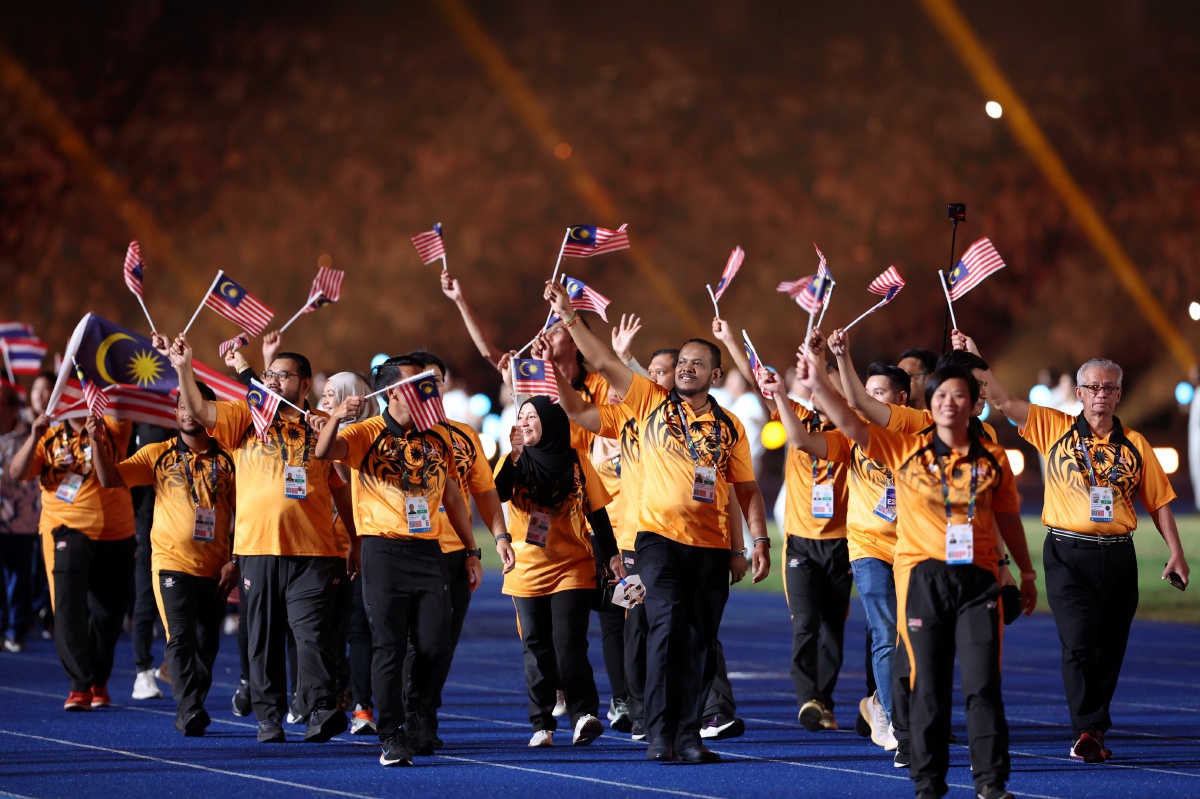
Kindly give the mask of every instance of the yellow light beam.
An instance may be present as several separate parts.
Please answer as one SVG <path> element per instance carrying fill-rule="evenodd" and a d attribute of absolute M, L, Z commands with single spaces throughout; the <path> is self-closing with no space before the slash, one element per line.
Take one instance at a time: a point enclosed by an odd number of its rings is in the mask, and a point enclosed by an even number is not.
<path fill-rule="evenodd" d="M 1139 277 L 1139 271 L 1039 127 L 1028 108 L 1002 73 L 970 25 L 952 0 L 916 0 L 966 66 L 988 99 L 998 101 L 1004 110 L 1004 119 L 1021 145 L 1036 163 L 1118 279 L 1150 326 L 1166 345 L 1185 372 L 1197 361 L 1197 355 L 1169 319 L 1164 309 Z"/>
<path fill-rule="evenodd" d="M 459 0 L 433 0 L 434 4 L 443 15 L 470 55 L 477 61 L 545 153 L 554 156 L 556 148 L 566 139 L 554 127 L 547 113 L 498 45 L 487 33 L 469 9 Z M 636 245 L 628 251 L 640 275 L 648 283 L 655 297 L 662 301 L 678 323 L 686 330 L 696 329 L 703 330 L 710 328 L 681 298 L 677 289 L 647 253 Z M 566 171 L 572 189 L 583 200 L 589 211 L 605 224 L 616 218 L 617 213 L 611 197 L 586 167 L 576 151 L 565 159 L 555 159 Z"/>

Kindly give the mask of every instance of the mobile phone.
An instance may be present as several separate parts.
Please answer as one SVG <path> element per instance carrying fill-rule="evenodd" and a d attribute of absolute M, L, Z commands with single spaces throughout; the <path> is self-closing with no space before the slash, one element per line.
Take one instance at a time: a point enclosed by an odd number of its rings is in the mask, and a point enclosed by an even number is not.
<path fill-rule="evenodd" d="M 1178 574 L 1174 572 L 1170 572 L 1168 575 L 1168 582 L 1174 587 L 1181 591 L 1186 590 L 1186 585 Z"/>

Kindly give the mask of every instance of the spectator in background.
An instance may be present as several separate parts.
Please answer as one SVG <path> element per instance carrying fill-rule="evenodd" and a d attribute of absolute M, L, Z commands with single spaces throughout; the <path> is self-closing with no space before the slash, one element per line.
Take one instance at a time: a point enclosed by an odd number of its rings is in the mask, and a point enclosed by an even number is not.
<path fill-rule="evenodd" d="M 926 410 L 924 386 L 926 377 L 933 372 L 937 364 L 937 356 L 929 350 L 920 348 L 909 348 L 902 352 L 896 364 L 909 375 L 911 383 L 911 390 L 908 395 L 910 407 L 920 410 Z"/>
<path fill-rule="evenodd" d="M 3 590 L 0 594 L 0 624 L 4 637 L 4 648 L 11 653 L 25 650 L 25 638 L 31 614 L 33 569 L 40 511 L 37 482 L 17 480 L 9 471 L 12 459 L 29 433 L 29 426 L 22 418 L 19 398 L 14 385 L 0 378 L 0 566 L 3 576 Z"/>

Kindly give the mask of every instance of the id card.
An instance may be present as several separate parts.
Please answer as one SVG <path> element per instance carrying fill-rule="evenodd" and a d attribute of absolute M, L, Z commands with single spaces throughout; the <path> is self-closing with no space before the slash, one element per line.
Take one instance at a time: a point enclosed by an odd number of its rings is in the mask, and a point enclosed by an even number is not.
<path fill-rule="evenodd" d="M 302 466 L 285 466 L 285 497 L 291 499 L 306 499 L 307 495 L 307 481 L 306 468 Z"/>
<path fill-rule="evenodd" d="M 550 515 L 543 511 L 531 511 L 529 515 L 529 522 L 526 534 L 526 542 L 532 545 L 544 548 L 547 544 L 550 527 Z"/>
<path fill-rule="evenodd" d="M 946 532 L 946 564 L 953 565 L 972 564 L 974 557 L 974 547 L 973 524 L 948 524 Z"/>
<path fill-rule="evenodd" d="M 612 600 L 612 604 L 629 609 L 635 605 L 644 601 L 646 590 L 640 575 L 629 575 L 615 585 Z"/>
<path fill-rule="evenodd" d="M 695 465 L 693 488 L 693 500 L 708 503 L 714 503 L 716 494 L 716 468 L 712 466 L 703 466 Z"/>
<path fill-rule="evenodd" d="M 833 485 L 829 484 L 814 484 L 812 488 L 812 515 L 814 518 L 825 519 L 833 518 L 834 514 L 834 494 Z"/>
<path fill-rule="evenodd" d="M 875 515 L 889 522 L 894 523 L 897 519 L 895 486 L 892 484 L 888 484 L 873 511 Z"/>
<path fill-rule="evenodd" d="M 197 506 L 195 514 L 194 525 L 193 540 L 200 541 L 213 541 L 215 537 L 215 508 L 206 508 Z"/>
<path fill-rule="evenodd" d="M 422 496 L 407 496 L 405 500 L 407 524 L 409 533 L 422 533 L 431 531 L 431 524 L 429 510 L 426 497 Z"/>
<path fill-rule="evenodd" d="M 55 493 L 55 497 L 60 500 L 69 503 L 73 503 L 76 496 L 81 487 L 84 480 L 83 476 L 72 472 L 66 474 Z"/>
<path fill-rule="evenodd" d="M 1090 520 L 1094 522 L 1106 522 L 1113 521 L 1114 515 L 1113 489 L 1110 487 L 1090 486 Z"/>

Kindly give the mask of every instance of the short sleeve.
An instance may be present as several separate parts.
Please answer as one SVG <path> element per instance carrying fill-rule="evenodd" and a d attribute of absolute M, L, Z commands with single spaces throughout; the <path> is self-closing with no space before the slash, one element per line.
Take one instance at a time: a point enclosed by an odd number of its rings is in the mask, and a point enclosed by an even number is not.
<path fill-rule="evenodd" d="M 348 425 L 339 432 L 337 436 L 339 440 L 346 442 L 348 449 L 347 455 L 337 462 L 352 468 L 357 468 L 362 462 L 378 434 L 377 427 L 368 420 Z"/>
<path fill-rule="evenodd" d="M 1139 490 L 1139 497 L 1147 512 L 1153 513 L 1171 502 L 1177 496 L 1153 449 L 1140 433 L 1125 428 L 1125 434 L 1141 453 L 1143 464 L 1143 472 Z"/>
<path fill-rule="evenodd" d="M 247 430 L 252 423 L 249 407 L 243 402 L 225 402 L 219 401 L 214 403 L 216 414 L 216 423 L 211 433 L 217 441 L 219 446 L 228 451 L 233 451 L 240 446 Z"/>
<path fill-rule="evenodd" d="M 749 443 L 746 432 L 739 420 L 734 419 L 734 426 L 738 434 L 730 452 L 725 471 L 726 480 L 730 483 L 739 483 L 750 482 L 755 480 Z"/>
<path fill-rule="evenodd" d="M 483 494 L 496 488 L 487 460 L 483 455 L 482 445 L 477 435 L 473 429 L 468 428 L 464 431 L 472 441 L 476 455 L 466 476 L 466 487 L 469 493 L 473 495 Z"/>
<path fill-rule="evenodd" d="M 867 456 L 894 470 L 899 468 L 911 447 L 914 437 L 910 435 L 879 426 L 872 423 L 869 426 L 869 439 L 866 451 Z"/>
<path fill-rule="evenodd" d="M 1001 447 L 991 450 L 1000 467 L 1000 482 L 994 494 L 992 507 L 993 513 L 1020 513 L 1020 501 L 1016 486 L 1016 480 L 1006 454 Z"/>
<path fill-rule="evenodd" d="M 155 477 L 154 471 L 157 460 L 164 450 L 163 444 L 151 444 L 141 448 L 133 455 L 118 464 L 117 468 L 122 479 L 127 487 L 133 487 L 153 484 Z"/>
<path fill-rule="evenodd" d="M 1019 430 L 1020 435 L 1038 450 L 1041 454 L 1045 455 L 1053 445 L 1067 433 L 1072 423 L 1072 418 L 1061 411 L 1030 403 L 1025 426 Z"/>
<path fill-rule="evenodd" d="M 600 419 L 600 429 L 597 435 L 604 438 L 619 439 L 622 428 L 632 416 L 632 410 L 627 405 L 620 404 L 616 405 L 597 405 Z"/>
<path fill-rule="evenodd" d="M 654 383 L 647 378 L 634 374 L 629 388 L 623 400 L 623 404 L 629 408 L 633 416 L 639 419 L 645 418 L 658 405 L 669 396 L 667 390 Z"/>
<path fill-rule="evenodd" d="M 852 464 L 852 455 L 853 443 L 841 430 L 823 431 L 820 435 L 825 439 L 827 448 L 825 460 L 833 463 Z"/>
<path fill-rule="evenodd" d="M 890 404 L 887 405 L 891 411 L 886 428 L 890 431 L 905 434 L 914 434 L 920 432 L 932 424 L 932 416 L 928 412 L 905 406 Z"/>

